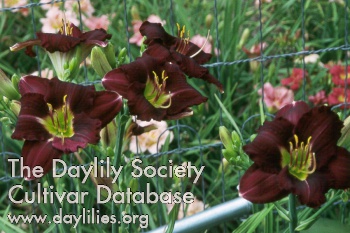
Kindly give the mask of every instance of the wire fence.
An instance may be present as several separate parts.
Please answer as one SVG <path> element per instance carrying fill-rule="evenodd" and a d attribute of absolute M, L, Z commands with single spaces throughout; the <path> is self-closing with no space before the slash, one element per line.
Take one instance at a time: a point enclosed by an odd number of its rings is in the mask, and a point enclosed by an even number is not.
<path fill-rule="evenodd" d="M 260 50 L 259 54 L 251 58 L 245 58 L 231 61 L 218 55 L 211 63 L 203 65 L 212 70 L 220 81 L 224 79 L 222 70 L 228 67 L 255 62 L 260 62 L 259 83 L 261 87 L 266 81 L 265 63 L 277 59 L 284 59 L 302 57 L 302 70 L 306 70 L 305 56 L 313 54 L 325 54 L 340 51 L 344 54 L 345 70 L 348 66 L 348 56 L 350 48 L 348 40 L 349 22 L 348 18 L 349 9 L 348 0 L 343 1 L 344 17 L 344 43 L 314 50 L 306 48 L 306 33 L 305 26 L 308 14 L 304 6 L 310 2 L 305 0 L 291 1 L 294 5 L 299 4 L 301 19 L 300 37 L 302 42 L 300 51 L 280 53 L 270 55 L 268 51 L 264 51 L 264 43 L 267 36 L 263 29 L 265 21 L 262 6 L 266 1 L 258 0 L 258 14 L 256 18 L 260 24 L 257 33 Z M 153 164 L 158 167 L 172 156 L 177 158 L 179 164 L 187 158 L 189 154 L 198 158 L 196 166 L 211 166 L 206 159 L 208 153 L 215 154 L 218 162 L 218 167 L 224 167 L 223 156 L 221 152 L 222 144 L 217 140 L 210 141 L 203 139 L 196 128 L 177 120 L 159 136 L 157 144 L 160 143 L 160 136 L 167 132 L 174 132 L 176 140 L 172 145 L 176 145 L 170 149 L 148 154 L 138 154 L 133 158 L 140 158 L 148 164 Z M 80 27 L 83 31 L 83 20 L 80 0 L 68 1 L 61 0 L 49 1 L 35 1 L 31 0 L 25 5 L 13 7 L 6 7 L 7 0 L 1 0 L 0 17 L 2 13 L 23 10 L 28 10 L 28 19 L 28 30 L 33 31 L 32 38 L 36 37 L 35 33 L 39 28 L 37 14 L 34 10 L 42 6 L 51 6 L 55 3 L 78 2 Z M 0 187 L 5 191 L 3 196 L 7 194 L 13 184 L 23 184 L 23 178 L 18 175 L 11 175 L 11 168 L 8 162 L 8 158 L 20 158 L 21 155 L 12 151 L 7 151 L 5 144 L 10 142 L 4 138 L 8 136 L 6 125 L 2 123 L 1 127 L 0 140 L 2 163 L 0 167 L 3 172 L 0 178 Z M 118 4 L 123 6 L 125 14 L 116 16 L 115 20 L 120 20 L 124 28 L 119 28 L 125 35 L 126 45 L 128 57 L 133 60 L 132 49 L 129 41 L 131 24 L 130 1 L 123 0 L 121 1 L 103 1 L 103 4 Z M 218 51 L 224 50 L 219 32 L 221 26 L 220 23 L 219 0 L 208 1 L 212 4 L 211 13 L 214 17 L 213 21 L 214 29 L 212 33 L 215 47 Z M 167 1 L 156 1 L 168 14 L 168 21 L 173 35 L 175 31 L 176 15 L 181 7 L 181 1 L 171 0 Z M 223 203 L 234 197 L 227 191 L 235 189 L 227 185 L 225 177 L 225 170 L 222 169 L 215 188 L 219 192 L 211 192 L 221 196 L 218 204 Z M 208 207 L 208 193 L 206 178 L 212 174 L 204 174 L 197 185 L 195 193 L 203 202 L 204 209 Z M 157 222 L 147 229 L 139 229 L 144 232 L 166 224 L 168 220 L 164 216 L 165 207 L 158 202 Z M 71 154 L 67 159 L 71 167 L 77 166 L 87 167 L 91 165 L 89 160 L 81 165 L 75 155 Z M 250 116 L 242 122 L 241 132 L 243 132 L 250 126 L 249 122 L 260 118 L 260 113 Z M 157 191 L 163 191 L 164 185 L 167 181 L 155 177 L 153 181 Z M 306 100 L 306 92 L 307 78 L 304 71 L 303 75 L 302 94 L 299 99 Z M 172 183 L 183 193 L 188 189 L 188 182 Z M 223 125 L 225 117 L 221 109 L 217 109 L 219 116 L 216 120 L 218 126 Z M 334 107 L 339 109 L 347 105 L 347 85 L 345 85 L 344 102 Z M 37 182 L 30 181 L 27 189 L 34 193 Z M 85 63 L 84 70 L 85 84 L 91 84 Z M 37 68 L 40 75 L 42 67 L 41 60 L 42 56 L 37 56 Z M 149 210 L 143 205 L 139 205 L 137 211 L 141 214 Z M 223 223 L 219 228 L 223 233 L 232 230 Z M 31 232 L 39 232 L 37 224 L 30 225 Z M 34 202 L 31 209 L 32 215 L 36 213 L 38 204 Z M 143 190 L 142 184 L 146 180 L 139 179 L 137 190 Z M 15 208 L 11 201 L 3 197 L 3 201 L 7 203 L 10 208 Z M 73 191 L 77 183 L 71 179 L 70 184 Z M 241 1 L 245 4 L 251 4 L 255 1 Z M 269 116 L 267 109 L 263 106 L 263 112 Z M 78 212 L 79 206 L 75 204 L 74 212 Z M 262 87 L 262 102 L 264 101 L 264 91 Z M 345 72 L 345 80 L 347 80 L 349 72 Z M 99 162 L 102 167 L 107 162 Z M 40 55 L 40 51 L 36 47 L 36 52 Z M 57 169 L 58 174 L 63 169 Z M 98 205 L 102 212 L 104 208 Z M 186 216 L 185 208 L 182 213 Z M 94 154 L 93 149 L 88 152 Z M 223 96 L 219 95 L 220 100 Z"/>

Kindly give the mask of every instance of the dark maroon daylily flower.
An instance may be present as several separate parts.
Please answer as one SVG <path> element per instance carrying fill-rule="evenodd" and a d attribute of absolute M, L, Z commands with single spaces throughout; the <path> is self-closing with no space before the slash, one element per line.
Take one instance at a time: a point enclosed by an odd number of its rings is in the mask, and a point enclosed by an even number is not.
<path fill-rule="evenodd" d="M 144 53 L 142 57 L 131 63 L 122 66 L 107 73 L 102 80 L 102 84 L 107 90 L 111 90 L 116 92 L 124 98 L 128 100 L 128 104 L 131 115 L 136 115 L 140 120 L 149 121 L 152 119 L 159 121 L 161 120 L 178 119 L 192 114 L 190 107 L 194 105 L 198 105 L 208 100 L 188 84 L 185 77 L 177 65 L 168 63 L 161 64 L 154 58 Z"/>
<path fill-rule="evenodd" d="M 36 33 L 37 39 L 30 40 L 16 44 L 10 47 L 11 51 L 17 51 L 26 48 L 25 53 L 29 56 L 33 57 L 36 55 L 33 50 L 33 46 L 38 45 L 42 47 L 47 51 L 56 71 L 58 78 L 62 80 L 66 80 L 68 75 L 65 66 L 70 66 L 70 73 L 74 73 L 75 70 L 79 65 L 90 53 L 92 48 L 97 45 L 103 47 L 107 46 L 108 42 L 106 40 L 111 38 L 111 35 L 107 33 L 104 29 L 97 29 L 83 33 L 74 24 L 63 22 L 63 23 L 58 33 L 46 33 L 38 32 Z M 77 59 L 73 64 L 69 64 L 73 58 Z"/>
<path fill-rule="evenodd" d="M 78 27 L 71 23 L 63 23 L 58 33 L 46 33 L 38 32 L 36 33 L 37 39 L 25 41 L 26 42 L 17 43 L 10 48 L 13 51 L 17 51 L 21 49 L 26 48 L 26 55 L 33 57 L 36 55 L 32 49 L 34 45 L 38 45 L 44 48 L 47 52 L 53 53 L 57 51 L 65 53 L 75 48 L 78 44 L 83 44 L 86 46 L 94 46 L 96 45 L 104 47 L 109 43 L 104 40 L 111 38 L 111 35 L 107 33 L 104 29 L 97 29 L 82 33 Z"/>
<path fill-rule="evenodd" d="M 105 126 L 115 117 L 122 107 L 121 97 L 117 93 L 106 91 L 102 91 L 96 92 L 94 86 L 84 86 L 60 81 L 56 77 L 50 80 L 34 76 L 25 76 L 20 79 L 19 89 L 22 96 L 21 101 L 21 109 L 18 117 L 18 121 L 14 132 L 12 138 L 25 141 L 22 151 L 22 155 L 24 159 L 24 164 L 32 168 L 35 166 L 42 166 L 46 174 L 52 167 L 52 159 L 61 157 L 65 153 L 75 152 L 80 148 L 85 148 L 89 143 L 96 144 L 100 140 L 99 132 Z M 32 174 L 25 174 L 25 179 L 33 179 Z"/>
<path fill-rule="evenodd" d="M 223 86 L 215 77 L 210 74 L 207 68 L 200 66 L 210 60 L 211 54 L 203 52 L 201 48 L 189 41 L 189 38 L 185 38 L 186 30 L 184 26 L 181 30 L 178 25 L 179 33 L 179 37 L 175 37 L 168 34 L 164 29 L 160 23 L 151 23 L 145 20 L 140 28 L 140 33 L 148 38 L 143 42 L 149 46 L 145 52 L 150 55 L 169 62 L 177 64 L 184 73 L 191 77 L 199 78 L 204 80 L 217 86 L 222 93 L 223 91 Z"/>
<path fill-rule="evenodd" d="M 252 166 L 248 169 L 241 179 L 239 188 L 240 195 L 248 200 L 257 203 L 264 203 L 276 201 L 286 196 L 290 193 L 297 195 L 301 203 L 311 207 L 317 207 L 325 202 L 325 194 L 330 188 L 339 189 L 345 189 L 350 187 L 350 153 L 342 147 L 337 146 L 337 142 L 341 134 L 340 131 L 343 124 L 335 113 L 331 111 L 329 107 L 323 106 L 310 109 L 305 102 L 300 101 L 287 105 L 277 112 L 275 119 L 273 121 L 265 122 L 262 127 L 258 130 L 258 134 L 251 144 L 244 146 L 244 150 L 254 162 Z"/>

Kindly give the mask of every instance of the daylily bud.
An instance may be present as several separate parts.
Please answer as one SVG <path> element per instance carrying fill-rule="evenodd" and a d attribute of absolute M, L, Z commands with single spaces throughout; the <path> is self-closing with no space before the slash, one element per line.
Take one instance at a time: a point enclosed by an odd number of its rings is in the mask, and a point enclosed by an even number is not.
<path fill-rule="evenodd" d="M 219 135 L 221 140 L 224 145 L 224 146 L 229 153 L 234 153 L 234 151 L 233 142 L 230 136 L 230 134 L 228 130 L 225 126 L 220 126 L 219 129 Z"/>
<path fill-rule="evenodd" d="M 131 9 L 131 15 L 133 20 L 140 20 L 139 12 L 137 6 L 133 5 Z"/>
<path fill-rule="evenodd" d="M 221 162 L 218 170 L 218 174 L 221 174 L 223 170 L 224 173 L 226 171 L 229 164 L 229 163 L 226 158 L 223 158 L 222 160 L 222 164 Z"/>
<path fill-rule="evenodd" d="M 8 79 L 4 72 L 0 69 L 0 95 L 5 96 L 9 99 L 12 100 L 19 100 L 20 98 L 20 94 L 18 93 L 10 79 Z"/>
<path fill-rule="evenodd" d="M 122 65 L 126 59 L 126 55 L 127 51 L 126 48 L 122 48 L 124 49 L 121 49 L 118 55 L 118 59 L 117 63 L 118 61 L 118 66 Z"/>
<path fill-rule="evenodd" d="M 20 78 L 17 74 L 13 74 L 11 78 L 12 84 L 16 91 L 19 93 L 19 88 L 18 83 L 19 85 Z"/>
<path fill-rule="evenodd" d="M 11 110 L 17 117 L 19 114 L 21 106 L 19 101 L 15 100 L 13 100 L 12 102 L 11 100 L 10 107 Z"/>
<path fill-rule="evenodd" d="M 109 42 L 107 46 L 104 48 L 103 49 L 104 51 L 108 62 L 112 68 L 116 68 L 116 64 L 117 64 L 115 52 L 113 44 Z"/>
<path fill-rule="evenodd" d="M 106 57 L 106 56 L 100 47 L 95 47 L 92 49 L 91 56 L 91 62 L 92 66 L 97 74 L 102 77 L 108 72 L 112 70 L 112 68 L 109 63 Z"/>
<path fill-rule="evenodd" d="M 339 140 L 338 141 L 337 145 L 345 148 L 349 148 L 350 144 L 350 116 L 344 120 L 344 126 L 341 131 L 341 136 Z"/>
<path fill-rule="evenodd" d="M 250 32 L 249 28 L 245 28 L 242 34 L 241 38 L 237 47 L 237 49 L 240 49 L 238 50 L 242 49 L 242 48 L 246 43 L 247 39 L 249 38 Z"/>
<path fill-rule="evenodd" d="M 104 148 L 109 148 L 107 147 L 113 148 L 115 147 L 117 138 L 117 131 L 118 129 L 116 125 L 115 121 L 111 121 L 107 126 L 102 129 L 100 133 L 101 139 L 101 143 Z"/>
<path fill-rule="evenodd" d="M 208 14 L 205 19 L 205 24 L 208 29 L 210 29 L 214 18 L 212 14 Z"/>
<path fill-rule="evenodd" d="M 128 187 L 130 188 L 131 192 L 136 193 L 134 192 L 138 191 L 138 180 L 136 179 L 131 179 L 129 183 L 129 186 Z"/>
<path fill-rule="evenodd" d="M 232 131 L 231 136 L 233 142 L 235 146 L 237 146 L 241 145 L 241 140 L 237 132 L 236 131 Z"/>
<path fill-rule="evenodd" d="M 9 117 L 2 117 L 1 119 L 0 117 L 0 122 L 5 125 L 7 125 L 11 124 L 11 121 Z"/>

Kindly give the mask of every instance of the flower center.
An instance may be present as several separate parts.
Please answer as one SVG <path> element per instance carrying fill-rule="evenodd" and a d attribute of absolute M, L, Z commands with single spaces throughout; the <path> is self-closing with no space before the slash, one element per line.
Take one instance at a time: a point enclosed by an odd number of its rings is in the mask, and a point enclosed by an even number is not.
<path fill-rule="evenodd" d="M 292 141 L 288 143 L 290 144 L 289 151 L 284 148 L 281 149 L 282 159 L 282 167 L 288 166 L 289 173 L 298 179 L 302 181 L 306 180 L 309 174 L 312 174 L 316 169 L 316 162 L 315 153 L 312 152 L 312 146 L 310 143 L 312 137 L 310 136 L 307 141 L 307 143 L 301 142 L 299 145 L 299 140 L 297 135 L 294 135 L 294 145 Z"/>
<path fill-rule="evenodd" d="M 60 34 L 68 36 L 72 36 L 73 34 L 73 27 L 70 26 L 70 22 L 66 20 L 66 17 L 64 13 L 63 14 L 62 25 L 60 26 L 59 31 Z"/>
<path fill-rule="evenodd" d="M 165 92 L 166 85 L 166 81 L 168 78 L 168 76 L 165 76 L 165 71 L 162 72 L 161 80 L 161 84 L 158 75 L 153 71 L 154 76 L 153 80 L 149 78 L 147 79 L 146 86 L 144 91 L 144 95 L 147 100 L 156 108 L 163 108 L 165 109 L 170 107 L 171 105 L 171 96 L 172 96 L 170 92 L 168 93 Z"/>
<path fill-rule="evenodd" d="M 69 106 L 66 101 L 67 96 L 66 94 L 63 98 L 64 103 L 62 107 L 58 109 L 53 109 L 52 105 L 49 103 L 47 103 L 49 110 L 49 116 L 45 117 L 41 122 L 47 131 L 52 135 L 56 137 L 60 137 L 62 140 L 62 145 L 64 142 L 64 138 L 68 138 L 73 136 L 74 134 L 73 123 L 74 116 Z"/>

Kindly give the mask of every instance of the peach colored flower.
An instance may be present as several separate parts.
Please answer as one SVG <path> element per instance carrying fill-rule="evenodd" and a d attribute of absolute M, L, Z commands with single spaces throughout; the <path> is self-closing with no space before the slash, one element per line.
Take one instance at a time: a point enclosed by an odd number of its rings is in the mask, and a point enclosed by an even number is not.
<path fill-rule="evenodd" d="M 138 46 L 141 46 L 143 39 L 143 37 L 140 32 L 139 29 L 143 22 L 142 20 L 133 20 L 132 22 L 134 35 L 133 33 L 133 35 L 129 40 L 130 43 L 135 44 Z M 166 23 L 166 21 L 161 19 L 159 16 L 151 14 L 146 20 L 152 23 L 160 23 L 163 25 L 167 24 Z"/>
<path fill-rule="evenodd" d="M 2 9 L 3 8 L 12 8 L 19 7 L 27 5 L 27 0 L 4 0 L 4 6 L 0 1 Z M 24 16 L 28 16 L 29 12 L 29 9 L 27 8 L 24 8 L 20 9 L 12 10 L 12 12 L 19 12 Z"/>
<path fill-rule="evenodd" d="M 200 212 L 204 210 L 204 206 L 205 207 L 203 202 L 199 200 L 195 197 L 193 202 L 189 204 L 180 203 L 180 205 L 177 219 L 182 219 L 182 218 L 190 216 Z M 166 204 L 167 209 L 169 214 L 172 208 L 173 208 L 174 204 Z M 185 216 L 184 214 L 185 211 Z"/>
<path fill-rule="evenodd" d="M 50 68 L 46 68 L 42 70 L 41 69 L 41 74 L 40 76 L 43 78 L 52 79 L 54 77 L 54 73 L 53 70 L 48 69 Z M 38 76 L 39 76 L 39 73 L 40 72 L 36 71 L 32 73 L 31 74 L 31 75 Z"/>
<path fill-rule="evenodd" d="M 147 121 L 143 121 L 137 120 L 136 122 L 139 126 L 144 127 L 152 124 L 157 128 L 155 129 L 144 133 L 138 136 L 132 136 L 130 142 L 129 146 L 129 150 L 134 153 L 143 153 L 147 151 L 152 154 L 159 152 L 160 148 L 164 145 L 167 138 L 169 135 L 169 141 L 170 143 L 173 139 L 173 132 L 167 130 L 167 123 L 164 121 L 153 121 L 155 120 Z"/>
<path fill-rule="evenodd" d="M 328 101 L 329 105 L 335 105 L 340 104 L 345 102 L 345 88 L 337 87 L 336 86 L 328 96 Z M 349 103 L 350 101 L 350 91 L 348 88 L 346 91 L 346 102 Z M 348 103 L 347 108 L 350 108 L 350 104 L 349 105 Z M 343 108 L 344 108 L 344 106 L 340 107 Z"/>
<path fill-rule="evenodd" d="M 318 92 L 313 96 L 310 96 L 308 97 L 309 101 L 313 103 L 316 107 L 316 105 L 320 105 L 326 103 L 327 103 L 327 99 L 326 94 L 324 90 L 322 90 Z"/>
<path fill-rule="evenodd" d="M 77 17 L 74 12 L 70 11 L 64 11 L 66 12 L 61 11 L 58 7 L 51 7 L 46 13 L 46 18 L 39 19 L 43 26 L 41 30 L 44 33 L 57 33 L 59 29 L 62 25 L 62 20 L 65 16 L 65 19 L 71 23 L 72 23 L 77 26 L 79 25 L 79 20 L 77 20 Z"/>
<path fill-rule="evenodd" d="M 306 56 L 305 55 L 304 60 L 305 64 L 309 64 L 318 63 L 318 65 L 323 67 L 325 65 L 321 62 L 320 61 L 320 56 L 317 54 L 311 54 Z M 295 59 L 295 62 L 298 63 L 302 63 L 303 61 L 303 59 L 302 58 L 299 58 Z"/>
<path fill-rule="evenodd" d="M 84 23 L 90 30 L 99 29 L 101 28 L 107 30 L 109 25 L 110 25 L 110 22 L 107 15 L 103 15 L 99 17 L 97 17 L 91 16 L 85 19 L 84 22 Z"/>
<path fill-rule="evenodd" d="M 308 73 L 302 69 L 298 68 L 293 68 L 292 73 L 290 76 L 281 80 L 281 84 L 285 86 L 289 86 L 292 90 L 296 90 L 299 89 L 299 88 L 302 83 L 303 77 L 303 73 L 306 77 L 308 74 Z"/>
<path fill-rule="evenodd" d="M 270 84 L 272 83 L 266 82 L 263 87 L 264 89 L 264 96 L 263 100 L 270 112 L 275 112 L 287 104 L 292 103 L 294 100 L 294 94 L 292 90 L 287 89 L 287 88 L 282 86 L 274 87 Z M 258 93 L 261 97 L 262 93 L 262 89 L 258 89 Z"/>
<path fill-rule="evenodd" d="M 53 7 L 58 7 L 63 3 L 59 2 L 54 2 L 51 0 L 40 0 L 41 8 L 45 10 L 48 10 Z"/>
<path fill-rule="evenodd" d="M 332 77 L 332 80 L 335 85 L 345 86 L 345 83 L 350 84 L 350 66 L 347 67 L 347 74 L 346 76 L 345 66 L 337 65 L 335 65 L 331 67 L 329 71 Z M 347 81 L 346 79 L 347 76 Z"/>
<path fill-rule="evenodd" d="M 206 40 L 208 39 L 207 38 L 202 36 L 198 34 L 192 37 L 190 41 L 196 45 L 200 48 L 204 47 L 203 48 L 203 51 L 206 53 L 211 53 L 212 51 L 212 46 L 210 42 Z"/>
<path fill-rule="evenodd" d="M 84 16 L 85 15 L 87 17 L 91 17 L 95 10 L 90 1 L 91 0 L 80 0 L 80 9 Z M 75 12 L 77 15 L 79 11 L 79 6 L 77 1 L 65 1 L 65 8 L 66 10 Z"/>

